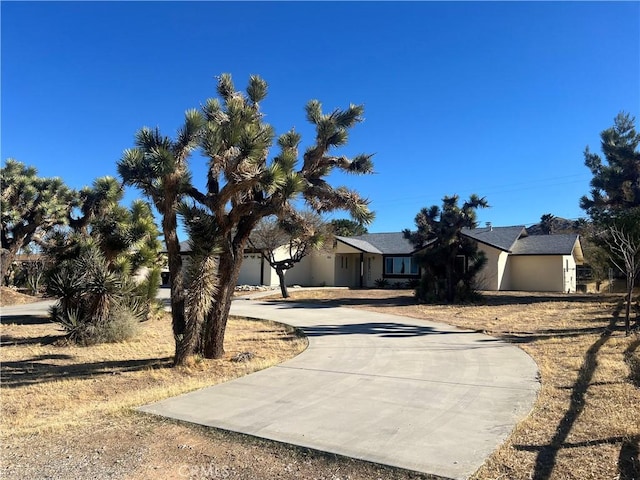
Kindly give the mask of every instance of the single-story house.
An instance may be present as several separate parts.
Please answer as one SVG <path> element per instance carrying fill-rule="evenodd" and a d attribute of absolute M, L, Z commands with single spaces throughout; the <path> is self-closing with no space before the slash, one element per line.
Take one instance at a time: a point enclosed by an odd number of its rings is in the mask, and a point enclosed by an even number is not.
<path fill-rule="evenodd" d="M 463 234 L 476 241 L 487 258 L 487 263 L 477 278 L 479 290 L 506 290 L 568 292 L 576 292 L 576 265 L 583 264 L 583 256 L 578 234 L 538 235 L 529 236 L 524 226 L 509 227 L 492 227 L 463 230 Z M 332 249 L 311 254 L 286 273 L 287 284 L 309 286 L 340 286 L 372 288 L 382 281 L 388 284 L 403 283 L 420 278 L 420 270 L 415 257 L 416 249 L 404 236 L 402 232 L 374 233 L 350 237 L 336 236 Z M 279 282 L 278 276 L 258 251 L 252 249 L 245 252 L 238 284 L 243 285 L 255 285 L 278 286 Z M 190 251 L 188 242 L 182 242 L 181 249 L 186 256 Z M 282 249 L 280 258 L 284 258 L 286 251 Z"/>
<path fill-rule="evenodd" d="M 509 290 L 563 292 L 576 292 L 577 265 L 584 263 L 583 254 L 578 234 L 529 235 L 523 225 L 514 227 L 492 227 L 462 230 L 464 234 L 478 242 L 479 249 L 485 253 L 488 262 L 478 276 L 478 285 L 481 290 Z"/>

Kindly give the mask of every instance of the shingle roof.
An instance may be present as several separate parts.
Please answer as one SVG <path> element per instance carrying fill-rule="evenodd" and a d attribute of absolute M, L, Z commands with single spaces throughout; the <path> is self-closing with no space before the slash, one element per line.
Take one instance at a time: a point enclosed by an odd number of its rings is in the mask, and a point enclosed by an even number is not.
<path fill-rule="evenodd" d="M 391 254 L 396 254 L 400 255 L 411 254 L 415 251 L 413 244 L 408 240 L 404 238 L 403 232 L 394 232 L 392 233 L 373 233 L 350 237 L 337 236 L 336 238 L 342 242 L 366 253 Z"/>
<path fill-rule="evenodd" d="M 180 242 L 180 252 L 183 254 L 192 252 L 192 250 L 189 239 L 186 241 Z M 167 253 L 167 249 L 166 244 L 167 243 L 163 242 L 163 248 L 160 253 Z"/>
<path fill-rule="evenodd" d="M 513 250 L 513 255 L 571 255 L 578 239 L 578 234 L 553 234 L 551 235 L 533 235 L 520 239 L 516 244 Z"/>
<path fill-rule="evenodd" d="M 471 229 L 465 228 L 461 230 L 463 234 L 477 241 L 499 249 L 504 251 L 511 252 L 519 238 L 527 236 L 526 230 L 524 226 L 511 226 L 507 227 L 492 227 Z"/>

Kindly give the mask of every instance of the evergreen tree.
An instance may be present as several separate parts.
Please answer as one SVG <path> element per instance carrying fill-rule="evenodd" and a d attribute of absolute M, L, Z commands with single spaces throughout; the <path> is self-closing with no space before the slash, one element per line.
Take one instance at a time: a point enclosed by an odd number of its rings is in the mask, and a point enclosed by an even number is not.
<path fill-rule="evenodd" d="M 640 152 L 638 148 L 640 141 L 640 135 L 636 131 L 634 125 L 635 119 L 628 114 L 621 112 L 615 118 L 613 126 L 601 132 L 601 147 L 606 161 L 606 165 L 599 155 L 591 152 L 587 146 L 584 153 L 585 164 L 591 171 L 593 175 L 591 182 L 591 195 L 582 197 L 580 202 L 581 206 L 596 223 L 607 223 L 608 219 L 613 218 L 620 212 L 640 206 Z"/>
<path fill-rule="evenodd" d="M 477 243 L 462 233 L 463 228 L 476 228 L 476 209 L 488 207 L 486 200 L 473 195 L 460 208 L 458 204 L 459 196 L 444 196 L 442 209 L 435 205 L 421 210 L 415 217 L 416 231 L 405 230 L 404 234 L 420 252 L 416 255 L 423 270 L 423 275 L 416 294 L 419 299 L 429 302 L 445 301 L 450 303 L 472 299 L 475 293 L 474 278 L 487 261 L 482 252 L 478 250 Z"/>
<path fill-rule="evenodd" d="M 629 332 L 629 316 L 632 300 L 633 288 L 640 274 L 637 249 L 640 244 L 640 170 L 640 135 L 634 127 L 635 119 L 626 113 L 622 112 L 615 117 L 613 126 L 601 132 L 601 148 L 606 160 L 605 165 L 599 155 L 591 153 L 588 147 L 585 151 L 585 163 L 593 175 L 591 183 L 591 196 L 582 196 L 580 206 L 587 211 L 593 222 L 597 233 L 593 236 L 593 240 L 606 249 L 613 264 L 625 274 L 627 282 L 626 309 L 626 328 Z"/>
<path fill-rule="evenodd" d="M 334 235 L 341 236 L 356 236 L 363 235 L 368 233 L 368 229 L 362 224 L 357 222 L 350 219 L 335 219 L 330 221 L 330 224 L 333 230 Z"/>

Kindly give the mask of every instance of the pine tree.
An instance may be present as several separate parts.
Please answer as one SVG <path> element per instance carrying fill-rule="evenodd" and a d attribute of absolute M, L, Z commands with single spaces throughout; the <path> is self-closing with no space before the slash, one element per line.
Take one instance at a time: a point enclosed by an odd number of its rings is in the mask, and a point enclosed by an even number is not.
<path fill-rule="evenodd" d="M 581 206 L 596 223 L 607 223 L 607 219 L 614 217 L 620 212 L 640 206 L 640 152 L 637 148 L 640 144 L 640 134 L 636 132 L 634 125 L 635 119 L 628 114 L 621 112 L 615 118 L 613 126 L 601 132 L 601 147 L 606 161 L 606 165 L 599 155 L 591 152 L 587 146 L 584 153 L 585 164 L 591 171 L 593 175 L 591 182 L 591 195 L 582 197 L 580 202 Z"/>
<path fill-rule="evenodd" d="M 333 233 L 338 236 L 356 236 L 363 235 L 368 233 L 367 227 L 359 223 L 350 219 L 335 219 L 330 221 L 330 224 L 333 230 Z"/>
<path fill-rule="evenodd" d="M 634 286 L 640 273 L 640 227 L 640 152 L 637 148 L 640 144 L 640 134 L 636 132 L 634 125 L 636 119 L 621 111 L 615 118 L 613 126 L 601 132 L 601 147 L 607 163 L 605 165 L 600 156 L 590 152 L 588 146 L 585 152 L 585 163 L 593 175 L 591 183 L 591 196 L 582 196 L 580 203 L 581 207 L 586 210 L 593 222 L 598 233 L 593 236 L 594 240 L 609 253 L 609 257 L 612 263 L 625 274 L 627 283 L 625 317 L 626 330 L 629 334 L 629 317 Z"/>

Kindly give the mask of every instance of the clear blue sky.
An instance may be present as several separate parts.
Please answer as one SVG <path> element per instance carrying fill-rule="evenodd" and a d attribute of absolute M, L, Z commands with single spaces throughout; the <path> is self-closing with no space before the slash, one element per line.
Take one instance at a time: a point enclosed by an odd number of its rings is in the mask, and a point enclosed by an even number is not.
<path fill-rule="evenodd" d="M 157 127 L 173 137 L 186 109 L 197 107 L 216 93 L 214 76 L 228 71 L 243 90 L 250 74 L 260 74 L 269 84 L 269 95 L 261 107 L 279 134 L 293 127 L 302 133 L 305 148 L 313 139 L 304 117 L 304 106 L 309 99 L 319 99 L 327 111 L 353 103 L 364 104 L 366 121 L 354 128 L 344 154 L 375 153 L 375 176 L 334 176 L 332 182 L 353 187 L 369 198 L 378 217 L 369 229 L 374 233 L 414 227 L 413 219 L 420 208 L 439 203 L 444 195 L 485 195 L 492 208 L 480 212 L 479 220 L 499 226 L 536 223 L 545 212 L 567 218 L 580 218 L 579 197 L 589 191 L 590 173 L 582 162 L 585 145 L 600 153 L 599 132 L 612 125 L 615 115 L 623 110 L 640 117 L 640 2 L 355 2 L 351 3 L 273 2 L 1 2 L 2 162 L 11 157 L 37 168 L 41 176 L 58 176 L 77 189 L 104 175 L 116 175 L 116 163 L 141 126 Z M 202 158 L 191 160 L 195 179 L 203 183 L 205 168 Z M 133 189 L 127 193 L 127 202 L 139 195 Z"/>

